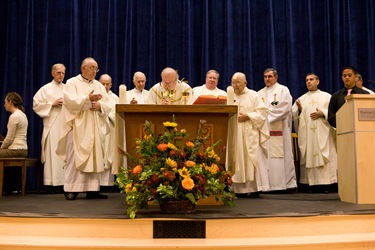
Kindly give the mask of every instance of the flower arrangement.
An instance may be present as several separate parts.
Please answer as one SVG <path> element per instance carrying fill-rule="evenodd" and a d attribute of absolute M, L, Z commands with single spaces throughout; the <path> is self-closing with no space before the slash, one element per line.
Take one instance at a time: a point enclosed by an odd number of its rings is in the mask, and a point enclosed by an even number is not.
<path fill-rule="evenodd" d="M 164 122 L 164 134 L 156 135 L 152 130 L 151 122 L 145 121 L 145 134 L 143 139 L 136 139 L 137 151 L 139 155 L 139 161 L 126 152 L 122 151 L 134 166 L 127 169 L 123 168 L 120 174 L 117 174 L 116 183 L 122 191 L 126 193 L 126 199 L 128 206 L 127 213 L 130 218 L 134 219 L 139 209 L 147 208 L 150 201 L 160 205 L 167 201 L 187 199 L 193 204 L 197 203 L 199 199 L 214 195 L 216 200 L 219 201 L 219 194 L 224 204 L 233 206 L 234 193 L 230 186 L 232 183 L 232 174 L 219 165 L 220 157 L 215 153 L 214 149 L 218 142 L 211 146 L 207 146 L 205 143 L 209 135 L 202 135 L 202 130 L 205 125 L 205 121 L 200 121 L 200 128 L 194 140 L 189 140 L 187 132 L 185 129 L 178 130 L 176 121 L 173 115 L 173 122 Z"/>

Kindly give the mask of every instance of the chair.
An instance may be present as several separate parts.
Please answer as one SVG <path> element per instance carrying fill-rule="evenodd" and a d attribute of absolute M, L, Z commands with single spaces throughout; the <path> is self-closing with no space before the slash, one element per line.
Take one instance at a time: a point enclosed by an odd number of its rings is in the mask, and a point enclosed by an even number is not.
<path fill-rule="evenodd" d="M 4 167 L 21 167 L 21 175 L 22 189 L 21 193 L 23 197 L 25 195 L 26 187 L 26 181 L 27 167 L 36 167 L 37 169 L 37 190 L 39 191 L 40 169 L 40 160 L 35 158 L 15 157 L 10 157 L 8 158 L 0 158 L 0 198 L 2 197 L 3 191 L 3 183 Z"/>

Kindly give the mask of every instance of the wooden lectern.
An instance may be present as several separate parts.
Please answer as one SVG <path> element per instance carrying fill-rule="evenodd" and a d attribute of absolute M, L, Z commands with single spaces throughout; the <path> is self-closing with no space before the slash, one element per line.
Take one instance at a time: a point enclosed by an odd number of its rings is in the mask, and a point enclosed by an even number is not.
<path fill-rule="evenodd" d="M 115 142 L 118 147 L 122 148 L 133 156 L 136 156 L 135 141 L 136 137 L 142 139 L 144 132 L 144 124 L 147 119 L 153 124 L 154 132 L 160 134 L 164 132 L 163 122 L 172 121 L 174 115 L 179 129 L 186 129 L 191 138 L 194 139 L 199 128 L 200 120 L 206 120 L 206 133 L 210 133 L 210 143 L 212 144 L 220 140 L 215 151 L 219 152 L 222 148 L 226 147 L 228 130 L 228 121 L 236 122 L 237 112 L 238 107 L 235 105 L 141 105 L 117 104 L 116 109 Z M 113 173 L 117 174 L 122 166 L 127 167 L 127 162 L 124 157 L 116 151 L 113 163 Z M 225 151 L 220 157 L 220 163 L 225 164 Z"/>
<path fill-rule="evenodd" d="M 338 190 L 341 201 L 359 204 L 375 204 L 375 151 L 374 147 L 375 135 L 375 95 L 358 94 L 354 94 L 346 97 L 347 102 L 342 106 L 336 114 L 337 134 L 338 170 Z"/>

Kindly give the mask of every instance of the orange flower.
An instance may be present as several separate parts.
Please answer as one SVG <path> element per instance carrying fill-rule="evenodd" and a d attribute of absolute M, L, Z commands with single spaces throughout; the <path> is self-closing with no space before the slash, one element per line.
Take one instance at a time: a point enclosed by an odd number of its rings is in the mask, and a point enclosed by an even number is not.
<path fill-rule="evenodd" d="M 168 145 L 164 143 L 162 143 L 157 146 L 157 147 L 159 151 L 164 151 L 168 149 Z"/>
<path fill-rule="evenodd" d="M 194 181 L 189 177 L 182 180 L 182 187 L 187 190 L 192 190 L 194 187 Z"/>
<path fill-rule="evenodd" d="M 137 174 L 141 173 L 142 170 L 142 166 L 138 165 L 133 168 L 133 174 L 135 175 L 139 175 Z"/>
<path fill-rule="evenodd" d="M 193 148 L 194 147 L 194 143 L 190 141 L 188 141 L 187 140 L 186 145 L 188 148 Z"/>
<path fill-rule="evenodd" d="M 188 167 L 192 167 L 196 166 L 196 163 L 193 161 L 187 160 L 189 161 L 185 161 L 185 165 Z"/>

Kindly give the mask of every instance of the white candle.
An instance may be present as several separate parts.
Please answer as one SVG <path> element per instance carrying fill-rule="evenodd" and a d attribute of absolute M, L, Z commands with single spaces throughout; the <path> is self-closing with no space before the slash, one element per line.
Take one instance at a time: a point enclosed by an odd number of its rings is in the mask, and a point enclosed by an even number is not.
<path fill-rule="evenodd" d="M 119 86 L 119 104 L 126 104 L 126 92 L 127 90 L 126 85 L 123 84 Z"/>
<path fill-rule="evenodd" d="M 234 103 L 234 90 L 232 86 L 228 86 L 227 89 L 227 105 L 233 105 Z"/>

